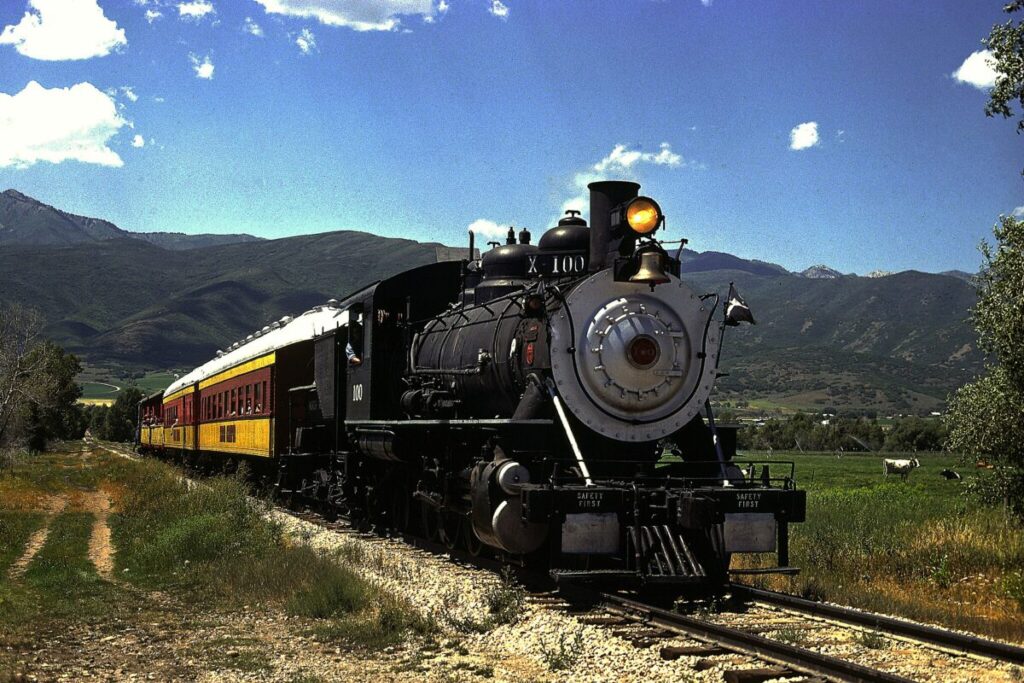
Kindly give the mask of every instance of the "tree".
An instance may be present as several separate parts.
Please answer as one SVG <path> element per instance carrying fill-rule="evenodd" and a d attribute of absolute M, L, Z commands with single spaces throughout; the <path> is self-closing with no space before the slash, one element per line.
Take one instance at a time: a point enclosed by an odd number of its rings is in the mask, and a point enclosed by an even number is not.
<path fill-rule="evenodd" d="M 118 393 L 118 397 L 105 415 L 104 427 L 101 437 L 108 440 L 122 442 L 133 440 L 138 421 L 138 404 L 143 398 L 142 392 L 136 386 L 128 386 Z"/>
<path fill-rule="evenodd" d="M 110 409 L 109 406 L 101 405 L 93 405 L 88 408 L 87 415 L 87 428 L 93 437 L 103 440 L 107 440 L 106 431 L 107 415 Z"/>
<path fill-rule="evenodd" d="M 40 359 L 40 369 L 35 379 L 35 388 L 31 403 L 39 423 L 38 432 L 44 440 L 54 438 L 63 439 L 82 437 L 82 409 L 77 402 L 82 392 L 76 380 L 81 371 L 81 366 L 77 358 L 52 342 L 46 341 L 35 347 L 30 355 L 30 359 Z"/>
<path fill-rule="evenodd" d="M 1024 221 L 1011 217 L 1002 217 L 993 230 L 996 241 L 995 249 L 985 241 L 980 247 L 985 262 L 978 277 L 979 299 L 972 313 L 972 319 L 978 333 L 980 346 L 1000 363 L 1006 373 L 1006 380 L 1015 387 L 1024 388 Z"/>
<path fill-rule="evenodd" d="M 11 423 L 22 404 L 25 394 L 25 387 L 37 369 L 30 363 L 29 356 L 43 323 L 39 313 L 16 304 L 0 307 L 0 444 L 6 443 Z"/>
<path fill-rule="evenodd" d="M 901 420 L 895 424 L 885 437 L 884 442 L 884 450 L 898 452 L 941 451 L 946 436 L 943 424 L 936 420 L 926 420 L 919 417 L 910 417 Z"/>
<path fill-rule="evenodd" d="M 990 364 L 981 378 L 961 388 L 951 397 L 947 423 L 949 434 L 947 445 L 951 450 L 983 457 L 1001 466 L 1002 497 L 1018 512 L 1024 512 L 1024 221 L 1004 216 L 994 230 L 996 245 L 981 244 L 985 262 L 978 279 L 979 299 L 972 313 L 972 319 L 978 333 L 980 346 L 988 354 Z"/>
<path fill-rule="evenodd" d="M 81 423 L 80 409 L 76 404 L 81 392 L 75 380 L 81 369 L 78 359 L 51 342 L 42 341 L 40 337 L 43 321 L 37 311 L 14 304 L 0 307 L 0 445 L 6 445 L 18 439 L 29 437 L 31 449 L 41 449 L 48 438 L 65 438 L 81 436 L 78 430 Z"/>
<path fill-rule="evenodd" d="M 1015 26 L 1012 19 L 1005 24 L 1000 24 L 993 27 L 988 38 L 982 42 L 991 51 L 997 78 L 985 108 L 986 115 L 991 116 L 1000 115 L 1008 119 L 1014 115 L 1011 106 L 1015 100 L 1024 111 L 1024 22 L 1018 22 Z M 1004 7 L 1004 11 L 1011 14 L 1024 8 L 1024 0 L 1015 0 Z M 1017 133 L 1024 131 L 1024 117 L 1018 122 Z"/>

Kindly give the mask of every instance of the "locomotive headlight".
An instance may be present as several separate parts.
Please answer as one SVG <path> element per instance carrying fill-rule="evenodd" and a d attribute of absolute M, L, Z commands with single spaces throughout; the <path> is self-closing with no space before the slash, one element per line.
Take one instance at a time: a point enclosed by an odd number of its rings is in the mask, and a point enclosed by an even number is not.
<path fill-rule="evenodd" d="M 660 358 L 660 348 L 655 339 L 648 335 L 643 334 L 634 338 L 627 346 L 627 357 L 631 364 L 640 369 L 646 369 L 652 367 Z"/>
<path fill-rule="evenodd" d="M 630 201 L 626 209 L 626 220 L 630 228 L 639 235 L 646 235 L 655 231 L 663 221 L 663 215 L 659 205 L 651 198 L 640 196 Z"/>

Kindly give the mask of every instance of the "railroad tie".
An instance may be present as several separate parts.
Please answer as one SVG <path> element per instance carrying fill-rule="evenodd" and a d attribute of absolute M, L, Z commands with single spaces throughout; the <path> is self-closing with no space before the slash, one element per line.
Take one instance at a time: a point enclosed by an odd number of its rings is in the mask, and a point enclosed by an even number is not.
<path fill-rule="evenodd" d="M 749 663 L 749 657 L 742 655 L 734 655 L 724 660 L 699 659 L 693 666 L 694 670 L 699 671 L 703 671 L 714 668 L 723 664 L 742 665 Z"/>
<path fill-rule="evenodd" d="M 805 623 L 791 622 L 787 623 L 757 624 L 747 626 L 741 625 L 735 626 L 749 633 L 756 634 L 770 633 L 782 631 L 810 631 L 823 629 L 829 626 L 827 623 Z"/>
<path fill-rule="evenodd" d="M 618 616 L 603 614 L 585 614 L 578 617 L 578 620 L 582 623 L 588 625 L 614 626 L 635 623 L 631 620 Z"/>
<path fill-rule="evenodd" d="M 764 668 L 726 671 L 724 674 L 724 679 L 726 683 L 762 683 L 766 681 L 781 678 L 786 678 L 801 675 L 791 669 L 780 667 L 768 667 Z"/>
<path fill-rule="evenodd" d="M 555 596 L 527 596 L 527 603 L 545 606 L 565 606 L 568 604 L 563 598 Z"/>
<path fill-rule="evenodd" d="M 695 646 L 671 646 L 663 647 L 660 652 L 662 660 L 675 660 L 685 656 L 696 656 L 703 657 L 714 656 L 733 653 L 732 651 L 717 645 L 699 645 Z"/>
<path fill-rule="evenodd" d="M 676 637 L 675 633 L 661 629 L 642 629 L 619 628 L 613 630 L 613 635 L 624 638 L 641 638 L 656 639 Z"/>

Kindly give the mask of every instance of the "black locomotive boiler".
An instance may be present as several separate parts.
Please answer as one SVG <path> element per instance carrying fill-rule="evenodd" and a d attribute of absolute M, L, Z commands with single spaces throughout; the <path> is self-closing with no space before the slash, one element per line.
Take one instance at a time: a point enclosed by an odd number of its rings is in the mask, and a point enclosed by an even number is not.
<path fill-rule="evenodd" d="M 719 308 L 718 295 L 696 293 L 680 279 L 680 263 L 656 238 L 664 220 L 660 207 L 632 182 L 610 181 L 590 184 L 590 225 L 571 211 L 534 244 L 525 230 L 473 260 L 472 237 L 469 260 L 425 265 L 379 282 L 237 345 L 170 387 L 162 398 L 188 401 L 188 386 L 195 386 L 195 444 L 180 450 L 191 458 L 245 457 L 275 466 L 279 494 L 382 530 L 412 531 L 448 545 L 545 568 L 556 578 L 637 586 L 659 584 L 708 590 L 727 583 L 731 554 L 777 552 L 777 565 L 760 571 L 788 571 L 788 524 L 804 520 L 805 498 L 786 463 L 762 464 L 759 477 L 735 463 L 735 429 L 714 424 L 709 398 L 717 376 L 722 334 L 730 319 Z M 205 419 L 226 420 L 215 395 L 211 412 L 203 387 L 270 366 L 262 411 L 270 436 L 257 454 L 200 442 Z M 170 433 L 161 437 L 161 449 L 173 442 Z M 159 397 L 152 398 L 149 411 L 158 411 Z M 237 434 L 223 425 L 220 438 Z"/>

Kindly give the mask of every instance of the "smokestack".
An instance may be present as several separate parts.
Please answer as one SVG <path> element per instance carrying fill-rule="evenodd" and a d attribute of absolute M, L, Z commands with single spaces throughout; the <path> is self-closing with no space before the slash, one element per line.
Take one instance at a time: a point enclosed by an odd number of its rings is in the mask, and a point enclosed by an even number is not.
<path fill-rule="evenodd" d="M 628 181 L 601 181 L 588 184 L 590 195 L 590 251 L 589 268 L 591 272 L 600 270 L 610 265 L 609 253 L 618 251 L 622 235 L 611 235 L 610 214 L 611 209 L 620 204 L 638 196 L 640 184 Z"/>

